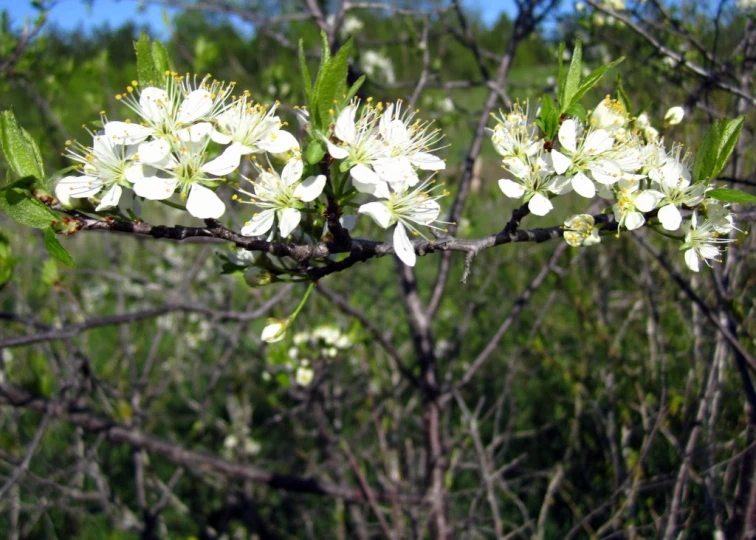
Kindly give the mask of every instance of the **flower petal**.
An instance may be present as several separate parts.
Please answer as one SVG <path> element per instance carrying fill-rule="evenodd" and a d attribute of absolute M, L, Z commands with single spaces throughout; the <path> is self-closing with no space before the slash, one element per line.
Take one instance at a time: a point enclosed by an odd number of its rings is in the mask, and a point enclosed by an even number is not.
<path fill-rule="evenodd" d="M 178 134 L 180 140 L 185 142 L 194 143 L 201 143 L 213 133 L 214 129 L 213 125 L 208 122 L 199 122 L 179 131 Z"/>
<path fill-rule="evenodd" d="M 106 192 L 101 201 L 96 208 L 95 211 L 100 211 L 108 209 L 117 206 L 122 193 L 122 189 L 118 184 L 114 185 Z"/>
<path fill-rule="evenodd" d="M 432 154 L 424 152 L 418 152 L 410 157 L 411 163 L 416 167 L 422 170 L 429 170 L 434 171 L 446 169 L 446 163 L 440 158 Z"/>
<path fill-rule="evenodd" d="M 201 167 L 201 171 L 217 176 L 224 176 L 229 174 L 239 167 L 241 160 L 241 154 L 238 145 L 232 144 L 226 148 L 222 154 L 216 158 L 205 164 Z"/>
<path fill-rule="evenodd" d="M 377 173 L 370 168 L 362 164 L 358 164 L 350 169 L 350 173 L 353 178 L 364 184 L 377 184 L 382 182 L 383 180 Z"/>
<path fill-rule="evenodd" d="M 358 210 L 358 214 L 364 214 L 368 215 L 382 228 L 387 228 L 393 223 L 393 217 L 385 202 L 372 202 L 361 205 Z"/>
<path fill-rule="evenodd" d="M 420 224 L 427 225 L 435 221 L 439 216 L 441 208 L 437 201 L 433 200 L 428 200 L 416 206 L 408 209 L 407 211 L 409 218 Z"/>
<path fill-rule="evenodd" d="M 182 124 L 189 124 L 198 120 L 209 113 L 213 107 L 213 99 L 211 93 L 204 89 L 197 89 L 185 97 L 179 108 L 177 116 L 177 121 Z"/>
<path fill-rule="evenodd" d="M 593 183 L 586 175 L 581 172 L 572 177 L 571 184 L 575 192 L 584 197 L 589 198 L 593 198 L 596 193 L 595 185 Z"/>
<path fill-rule="evenodd" d="M 689 249 L 684 252 L 684 257 L 686 264 L 691 270 L 695 272 L 699 272 L 700 268 L 700 263 L 699 258 L 696 253 L 694 249 Z"/>
<path fill-rule="evenodd" d="M 326 141 L 329 155 L 335 159 L 345 159 L 349 156 L 349 152 L 344 148 L 336 145 L 330 141 Z"/>
<path fill-rule="evenodd" d="M 619 165 L 613 161 L 609 160 L 602 160 L 592 164 L 589 167 L 593 178 L 598 182 L 605 185 L 614 185 L 622 176 L 622 171 Z"/>
<path fill-rule="evenodd" d="M 561 144 L 564 148 L 571 152 L 575 152 L 577 148 L 577 122 L 573 119 L 567 119 L 562 124 L 558 133 L 558 137 Z"/>
<path fill-rule="evenodd" d="M 168 141 L 163 138 L 139 144 L 137 153 L 140 162 L 150 165 L 162 165 L 170 152 L 170 145 Z"/>
<path fill-rule="evenodd" d="M 658 218 L 665 230 L 673 231 L 677 230 L 680 226 L 682 219 L 680 212 L 674 204 L 667 204 L 660 209 L 658 213 Z"/>
<path fill-rule="evenodd" d="M 149 121 L 155 123 L 159 122 L 164 118 L 170 114 L 170 109 L 171 103 L 168 94 L 162 89 L 155 87 L 147 87 L 142 90 L 140 94 L 139 103 L 143 117 Z"/>
<path fill-rule="evenodd" d="M 340 140 L 349 144 L 353 143 L 356 137 L 355 118 L 357 107 L 350 104 L 341 111 L 337 119 L 334 130 L 334 135 Z M 340 159 L 335 156 L 331 154 L 335 158 Z"/>
<path fill-rule="evenodd" d="M 556 173 L 560 175 L 564 174 L 572 164 L 572 160 L 560 152 L 556 150 L 552 150 L 550 154 L 552 159 L 553 166 Z"/>
<path fill-rule="evenodd" d="M 628 212 L 625 216 L 624 221 L 624 225 L 627 230 L 633 230 L 637 229 L 642 226 L 645 222 L 645 218 L 642 213 L 636 212 Z"/>
<path fill-rule="evenodd" d="M 178 180 L 174 177 L 165 177 L 155 176 L 143 177 L 135 182 L 133 188 L 134 192 L 139 196 L 143 197 L 150 200 L 163 200 L 169 198 L 174 192 L 178 184 Z"/>
<path fill-rule="evenodd" d="M 654 190 L 646 190 L 635 196 L 634 203 L 635 208 L 641 212 L 649 212 L 654 209 L 663 197 L 663 194 Z"/>
<path fill-rule="evenodd" d="M 190 189 L 186 204 L 186 208 L 189 213 L 195 217 L 201 219 L 218 219 L 225 213 L 225 205 L 215 192 L 208 188 L 198 184 L 193 184 Z"/>
<path fill-rule="evenodd" d="M 497 182 L 502 192 L 507 196 L 511 198 L 521 198 L 525 193 L 525 189 L 522 185 L 515 182 L 511 180 L 506 179 L 502 179 Z"/>
<path fill-rule="evenodd" d="M 355 178 L 352 178 L 352 184 L 358 192 L 372 195 L 376 197 L 386 199 L 390 198 L 390 193 L 388 183 L 381 181 L 377 183 L 364 183 Z M 395 186 L 393 187 L 396 189 L 401 186 Z"/>
<path fill-rule="evenodd" d="M 408 266 L 415 266 L 416 260 L 416 255 L 414 249 L 403 224 L 399 221 L 394 229 L 393 240 L 393 246 L 397 255 L 402 262 Z"/>
<path fill-rule="evenodd" d="M 611 148 L 614 143 L 614 138 L 610 137 L 608 132 L 602 128 L 589 133 L 586 138 L 584 145 L 584 147 L 589 155 L 597 155 L 605 152 Z"/>
<path fill-rule="evenodd" d="M 549 199 L 540 193 L 535 193 L 528 203 L 528 207 L 532 214 L 540 216 L 543 216 L 547 214 L 553 209 L 553 205 Z"/>
<path fill-rule="evenodd" d="M 275 154 L 283 153 L 295 149 L 299 149 L 299 143 L 295 137 L 289 132 L 282 130 L 276 130 L 267 138 L 260 141 L 257 145 L 259 148 L 270 153 Z"/>
<path fill-rule="evenodd" d="M 267 209 L 254 215 L 250 221 L 241 229 L 241 234 L 244 236 L 259 236 L 263 235 L 270 230 L 273 224 L 275 216 L 275 211 L 272 209 Z"/>
<path fill-rule="evenodd" d="M 131 145 L 140 143 L 146 139 L 153 133 L 153 129 L 137 124 L 124 122 L 112 121 L 106 123 L 104 127 L 106 136 L 112 139 L 119 144 Z"/>
<path fill-rule="evenodd" d="M 288 237 L 295 228 L 299 225 L 301 218 L 301 214 L 299 210 L 294 208 L 284 208 L 283 210 L 279 210 L 277 213 L 279 221 L 279 230 L 282 238 Z"/>
<path fill-rule="evenodd" d="M 231 136 L 225 134 L 221 132 L 214 128 L 210 135 L 212 141 L 224 145 L 229 144 L 232 140 Z"/>
<path fill-rule="evenodd" d="M 75 198 L 87 198 L 95 195 L 103 188 L 103 183 L 101 179 L 93 176 L 67 176 L 58 182 L 55 190 L 57 198 L 61 200 L 66 197 Z M 58 191 L 64 197 L 58 196 Z"/>
<path fill-rule="evenodd" d="M 281 179 L 286 186 L 291 186 L 299 180 L 303 172 L 303 163 L 301 159 L 295 158 L 288 161 L 281 174 Z"/>
<path fill-rule="evenodd" d="M 319 175 L 315 176 L 311 176 L 303 180 L 294 190 L 294 196 L 304 202 L 310 202 L 319 197 L 323 190 L 326 182 L 326 178 L 325 175 Z"/>

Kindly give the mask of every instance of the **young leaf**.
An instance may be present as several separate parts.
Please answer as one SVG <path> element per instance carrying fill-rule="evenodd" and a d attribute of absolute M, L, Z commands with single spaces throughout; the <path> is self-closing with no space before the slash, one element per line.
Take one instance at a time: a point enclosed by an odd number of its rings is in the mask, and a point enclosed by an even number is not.
<path fill-rule="evenodd" d="M 58 216 L 38 200 L 26 189 L 20 187 L 21 181 L 8 186 L 0 191 L 0 209 L 14 221 L 20 224 L 34 228 L 45 229 L 49 227 L 52 221 L 56 220 Z"/>
<path fill-rule="evenodd" d="M 540 116 L 537 123 L 543 132 L 546 138 L 551 141 L 558 130 L 559 113 L 554 105 L 550 95 L 544 95 L 541 104 Z"/>
<path fill-rule="evenodd" d="M 171 69 L 169 56 L 165 48 L 160 41 L 155 40 L 152 44 L 151 54 L 154 65 L 155 74 L 156 80 L 162 80 L 163 74 Z"/>
<path fill-rule="evenodd" d="M 323 31 L 321 31 L 322 56 L 322 61 L 323 65 L 327 64 L 330 60 L 330 48 L 328 42 L 328 38 L 327 34 Z"/>
<path fill-rule="evenodd" d="M 50 226 L 45 230 L 44 237 L 44 245 L 50 255 L 59 261 L 71 267 L 75 266 L 73 259 L 66 249 L 61 245 L 54 230 Z"/>
<path fill-rule="evenodd" d="M 713 176 L 712 172 L 715 168 L 719 152 L 718 150 L 721 138 L 721 125 L 718 121 L 711 125 L 705 134 L 702 142 L 696 152 L 692 171 L 692 175 L 694 183 L 704 182 L 710 180 Z"/>
<path fill-rule="evenodd" d="M 41 156 L 38 147 L 31 137 L 18 123 L 12 111 L 7 110 L 0 113 L 0 142 L 7 161 L 14 173 L 20 177 L 34 177 L 38 182 L 42 182 L 44 178 L 44 173 Z"/>
<path fill-rule="evenodd" d="M 718 147 L 718 154 L 711 177 L 715 177 L 719 175 L 727 163 L 737 142 L 746 117 L 740 117 L 730 121 L 725 119 L 721 120 L 722 126 L 720 129 L 720 137 Z"/>
<path fill-rule="evenodd" d="M 155 81 L 155 74 L 156 72 L 150 44 L 150 40 L 146 33 L 142 32 L 137 40 L 134 44 L 137 60 L 137 71 L 139 84 L 143 87 L 151 86 Z"/>
<path fill-rule="evenodd" d="M 621 74 L 617 74 L 617 98 L 624 108 L 629 115 L 633 114 L 631 103 L 629 98 L 622 84 L 622 79 Z"/>
<path fill-rule="evenodd" d="M 579 89 L 582 66 L 582 45 L 579 38 L 576 42 L 572 55 L 571 63 L 564 83 L 563 98 L 560 104 L 562 113 L 565 111 L 576 101 L 572 98 Z"/>
<path fill-rule="evenodd" d="M 565 114 L 579 118 L 581 121 L 585 121 L 587 117 L 587 112 L 585 108 L 579 103 L 574 103 L 565 113 Z"/>
<path fill-rule="evenodd" d="M 624 56 L 614 61 L 600 67 L 591 72 L 580 84 L 578 88 L 574 93 L 567 104 L 563 106 L 564 110 L 568 109 L 573 105 L 579 102 L 586 93 L 598 83 L 606 71 L 624 61 Z"/>
<path fill-rule="evenodd" d="M 560 104 L 564 102 L 564 80 L 565 76 L 564 69 L 564 62 L 563 57 L 566 46 L 565 42 L 560 42 L 558 49 L 558 68 L 557 91 L 557 102 Z"/>
<path fill-rule="evenodd" d="M 341 48 L 322 70 L 322 77 L 319 72 L 319 79 L 315 89 L 317 112 L 320 122 L 320 126 L 327 126 L 330 120 L 331 113 L 330 112 L 334 105 L 335 100 L 341 101 L 342 95 L 345 91 L 348 68 L 349 57 L 351 52 L 352 41 L 350 38 Z"/>
<path fill-rule="evenodd" d="M 724 202 L 744 204 L 756 204 L 756 196 L 752 195 L 752 194 L 737 190 L 728 188 L 718 188 L 707 192 L 706 195 L 710 197 Z"/>
<path fill-rule="evenodd" d="M 345 98 L 344 102 L 349 102 L 356 94 L 366 79 L 366 75 L 362 75 L 358 80 L 354 82 L 347 92 Z"/>
<path fill-rule="evenodd" d="M 312 103 L 312 82 L 309 70 L 307 64 L 304 49 L 303 39 L 299 39 L 299 52 L 298 50 L 299 57 L 300 69 L 303 81 L 303 84 L 308 101 L 307 103 L 310 107 Z"/>

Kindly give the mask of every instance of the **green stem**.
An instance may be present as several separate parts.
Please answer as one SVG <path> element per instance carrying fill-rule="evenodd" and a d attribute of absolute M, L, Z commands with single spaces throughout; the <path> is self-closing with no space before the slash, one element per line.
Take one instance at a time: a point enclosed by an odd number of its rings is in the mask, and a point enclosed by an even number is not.
<path fill-rule="evenodd" d="M 186 209 L 185 207 L 180 205 L 177 203 L 170 201 L 166 199 L 162 199 L 164 200 L 159 200 L 157 201 L 165 205 L 176 209 L 185 211 Z"/>
<path fill-rule="evenodd" d="M 293 321 L 296 318 L 306 303 L 314 287 L 315 283 L 311 282 L 303 298 L 298 306 L 289 318 Z"/>
<path fill-rule="evenodd" d="M 658 229 L 656 225 L 649 224 L 648 227 L 652 230 L 658 234 L 677 241 L 684 241 L 684 237 L 682 236 L 678 236 L 668 233 Z"/>

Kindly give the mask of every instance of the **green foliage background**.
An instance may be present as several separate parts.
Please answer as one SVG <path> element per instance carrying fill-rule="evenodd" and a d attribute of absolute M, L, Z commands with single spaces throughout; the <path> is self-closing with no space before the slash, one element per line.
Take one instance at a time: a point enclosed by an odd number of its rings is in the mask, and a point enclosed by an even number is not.
<path fill-rule="evenodd" d="M 648 527 L 664 511 L 717 342 L 711 327 L 697 336 L 690 321 L 700 316 L 628 233 L 590 249 L 570 252 L 560 265 L 564 272 L 550 275 L 463 395 L 469 406 L 507 401 L 501 416 L 480 422 L 481 435 L 487 440 L 507 430 L 513 437 L 491 457 L 497 466 L 520 459 L 510 484 L 531 515 L 537 516 L 549 478 L 543 471 L 561 462 L 567 478 L 552 507 L 546 537 L 562 538 L 580 518 L 606 501 L 623 502 L 611 451 L 625 429 L 624 473 L 638 481 L 639 495 L 624 525 L 654 536 Z M 355 343 L 334 358 L 320 356 L 317 348 L 299 347 L 316 367 L 317 389 L 311 392 L 293 383 L 292 340 L 263 348 L 258 339 L 265 317 L 248 324 L 220 323 L 209 334 L 201 315 L 178 312 L 124 328 L 102 327 L 61 343 L 5 350 L 3 358 L 5 380 L 47 397 L 62 391 L 62 354 L 84 359 L 101 387 L 91 405 L 98 414 L 129 424 L 139 414 L 143 430 L 182 444 L 283 473 L 314 475 L 339 456 L 317 434 L 321 421 L 335 426 L 367 459 L 364 472 L 374 486 L 379 469 L 376 432 L 366 427 L 377 410 L 399 453 L 407 441 L 422 448 L 421 418 L 408 388 L 392 381 L 392 363 L 360 325 L 316 294 L 296 323 L 299 330 L 325 323 L 338 325 Z M 238 276 L 221 276 L 216 247 L 165 244 L 114 235 L 78 234 L 61 240 L 78 265 L 71 270 L 46 255 L 42 232 L 22 229 L 0 216 L 0 283 L 12 269 L 12 279 L 0 289 L 0 311 L 32 318 L 36 325 L 56 326 L 187 298 L 217 310 L 249 310 L 279 292 L 281 285 L 251 291 Z M 129 25 L 86 33 L 49 29 L 36 38 L 12 71 L 0 78 L 0 109 L 10 109 L 39 143 L 48 172 L 71 165 L 60 154 L 67 139 L 88 139 L 82 123 L 95 126 L 101 110 L 114 120 L 127 114 L 114 98 L 137 75 L 132 44 L 140 29 Z M 620 72 L 636 111 L 646 110 L 657 128 L 667 107 L 686 103 L 695 86 L 680 69 L 670 68 L 627 28 L 593 26 L 589 19 L 568 16 L 558 25 L 533 35 L 519 46 L 507 85 L 513 99 L 539 96 L 554 83 L 557 41 L 584 35 L 586 61 L 591 68 L 624 54 L 628 58 L 591 94 L 590 103 L 614 91 L 614 77 Z M 514 245 L 484 252 L 475 261 L 470 282 L 461 286 L 462 258 L 454 257 L 450 288 L 433 323 L 442 371 L 451 380 L 458 378 L 495 333 L 517 297 L 556 248 L 548 245 Z M 304 101 L 296 53 L 266 34 L 244 32 L 223 17 L 188 11 L 171 20 L 171 37 L 165 44 L 178 72 L 206 73 L 235 82 L 259 101 L 280 100 L 289 107 Z M 200 536 L 208 527 L 230 522 L 230 531 L 243 527 L 239 515 L 225 515 L 229 493 L 241 493 L 258 504 L 259 520 L 275 536 L 326 538 L 353 527 L 343 503 L 312 496 L 293 496 L 239 482 L 206 483 L 189 470 L 174 490 L 186 508 L 170 504 L 162 515 L 163 534 L 174 539 Z M 361 91 L 379 100 L 407 98 L 422 67 L 421 26 L 413 18 L 358 11 L 365 26 L 355 39 L 355 62 L 374 44 L 393 62 L 397 85 L 369 79 Z M 392 258 L 383 258 L 325 280 L 387 333 L 406 359 L 413 357 Z M 482 85 L 446 90 L 429 85 L 419 101 L 423 117 L 434 118 L 446 134 L 447 183 L 454 190 L 488 88 Z M 112 515 L 97 502 L 78 502 L 67 507 L 51 505 L 41 514 L 25 509 L 28 537 L 137 538 L 126 515 Z M 733 365 L 727 362 L 722 379 L 718 422 L 707 426 L 710 449 L 695 456 L 694 467 L 702 473 L 744 449 L 743 391 Z M 479 237 L 501 229 L 514 207 L 496 188 L 500 164 L 486 139 L 475 190 L 468 201 L 460 236 Z M 60 494 L 41 480 L 65 472 L 74 461 L 76 441 L 97 439 L 58 422 L 47 431 L 20 496 L 28 506 Z M 432 81 L 481 81 L 475 58 L 443 20 L 433 20 L 429 32 Z M 136 509 L 132 451 L 124 445 L 102 446 L 97 451 L 98 467 L 109 476 L 115 500 Z M 752 242 L 744 242 L 738 290 L 725 299 L 740 321 L 742 341 L 754 350 Z M 0 447 L 4 468 L 20 459 L 40 417 L 3 410 Z M 706 15 L 686 5 L 681 14 L 705 44 L 732 50 L 746 18 L 730 14 L 726 30 L 714 36 Z M 692 538 L 712 535 L 706 504 L 726 504 L 727 493 L 715 490 L 712 502 L 699 480 L 691 483 L 687 527 Z M 476 473 L 461 467 L 448 479 L 454 519 L 463 522 L 480 481 Z M 261 447 L 255 456 L 224 450 L 224 440 L 241 428 L 231 412 L 231 398 L 252 408 L 242 432 Z M 511 35 L 513 23 L 504 16 L 490 28 L 473 18 L 472 30 L 483 48 L 500 54 Z M 696 148 L 711 117 L 706 110 L 700 110 L 663 134 Z M 291 21 L 283 34 L 291 44 L 303 39 L 314 72 L 320 36 L 311 21 Z M 127 357 L 141 369 L 149 357 L 156 363 L 144 385 L 158 389 L 136 407 L 127 399 L 134 388 Z M 458 436 L 450 459 L 472 452 L 461 411 L 454 407 L 445 420 L 448 431 Z M 143 218 L 152 223 L 198 225 L 186 214 L 144 204 Z M 438 270 L 436 258 L 424 257 L 416 267 L 422 297 L 428 298 Z M 527 217 L 527 228 L 554 224 L 583 206 L 572 198 L 547 219 Z M 734 98 L 713 91 L 706 106 L 728 114 L 736 114 Z M 0 50 L 7 57 L 19 38 L 4 14 Z M 150 472 L 167 483 L 175 467 L 158 456 L 150 457 Z M 644 425 L 651 414 L 665 433 L 643 449 Z M 227 364 L 201 415 L 197 409 L 220 361 Z M 500 513 L 513 523 L 523 519 L 522 509 L 502 496 Z M 1 320 L 0 337 L 22 334 L 31 328 Z M 274 313 L 287 314 L 302 295 L 297 288 Z M 489 522 L 488 509 L 480 504 L 471 527 Z M 676 245 L 657 238 L 654 242 L 677 261 Z M 362 222 L 357 234 L 380 238 L 382 232 Z M 738 158 L 753 178 L 754 158 L 751 152 Z M 243 223 L 245 208 L 230 213 L 228 225 Z M 712 292 L 705 271 L 693 281 Z M 753 118 L 748 118 L 745 136 L 753 145 Z M 81 490 L 94 489 L 91 476 L 83 477 Z M 8 511 L 0 514 L 0 530 L 7 530 Z M 296 127 L 292 111 L 284 106 L 283 115 Z M 493 60 L 483 57 L 489 72 L 497 69 Z M 642 468 L 631 467 L 646 452 Z"/>

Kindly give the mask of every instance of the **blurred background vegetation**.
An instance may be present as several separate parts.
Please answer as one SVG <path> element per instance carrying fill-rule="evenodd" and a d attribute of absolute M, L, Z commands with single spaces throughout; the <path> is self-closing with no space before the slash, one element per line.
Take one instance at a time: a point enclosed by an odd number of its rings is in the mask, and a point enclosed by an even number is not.
<path fill-rule="evenodd" d="M 243 464 L 355 486 L 360 484 L 340 449 L 347 440 L 369 484 L 410 494 L 423 492 L 423 431 L 420 398 L 364 322 L 327 298 L 338 294 L 372 323 L 410 366 L 414 355 L 394 260 L 388 256 L 323 280 L 328 294 L 315 294 L 285 341 L 265 347 L 258 339 L 265 315 L 247 321 L 222 314 L 251 312 L 275 296 L 274 316 L 288 314 L 304 292 L 281 284 L 250 290 L 239 275 L 220 275 L 219 245 L 165 243 L 112 234 L 82 233 L 62 240 L 78 264 L 71 270 L 47 256 L 38 231 L 22 229 L 0 215 L 2 274 L 12 269 L 12 278 L 0 288 L 0 338 L 78 324 L 93 318 L 180 303 L 191 306 L 125 326 L 105 326 L 59 341 L 2 350 L 2 380 L 40 396 L 81 400 L 90 411 L 127 426 Z M 689 538 L 710 537 L 730 521 L 750 442 L 742 381 L 720 336 L 654 257 L 628 233 L 586 250 L 569 250 L 527 301 L 474 379 L 451 398 L 444 412 L 449 510 L 458 537 L 495 538 L 497 520 L 514 536 L 660 537 L 681 466 L 689 455 L 690 470 L 678 532 Z M 168 497 L 149 533 L 158 537 L 311 538 L 382 537 L 378 521 L 366 506 L 318 496 L 291 494 L 248 481 L 177 467 L 173 462 L 55 420 L 48 425 L 26 473 L 0 500 L 0 528 L 22 538 L 138 538 L 148 531 L 145 509 Z M 362 92 L 379 100 L 408 99 L 424 66 L 423 25 L 427 20 L 429 80 L 417 103 L 423 115 L 445 131 L 446 183 L 454 193 L 489 87 L 467 37 L 477 41 L 484 68 L 494 74 L 516 26 L 506 13 L 489 25 L 463 3 L 468 29 L 444 3 L 404 2 L 403 10 L 351 9 L 342 25 L 338 40 L 354 37 L 353 73 L 369 75 Z M 665 137 L 695 149 L 711 120 L 745 112 L 741 99 L 693 75 L 621 22 L 584 6 L 561 5 L 518 45 L 505 90 L 512 100 L 532 99 L 554 90 L 558 42 L 583 38 L 585 61 L 591 69 L 622 55 L 627 59 L 604 79 L 587 103 L 614 93 L 619 74 L 637 112 L 645 111 Z M 133 41 L 142 29 L 127 20 L 87 31 L 64 31 L 51 19 L 0 76 L 0 109 L 10 109 L 39 143 L 49 172 L 71 165 L 61 155 L 66 140 L 89 138 L 81 124 L 94 124 L 102 110 L 113 120 L 127 115 L 114 97 L 136 76 Z M 302 38 L 314 71 L 320 32 L 299 2 L 263 3 L 228 2 L 213 12 L 201 8 L 217 2 L 169 2 L 177 11 L 166 17 L 166 45 L 178 72 L 209 73 L 249 90 L 258 102 L 282 101 L 282 115 L 297 129 L 292 107 L 304 100 L 295 44 Z M 559 244 L 505 246 L 480 254 L 467 285 L 460 284 L 462 257 L 454 257 L 448 287 L 433 321 L 434 349 L 445 384 L 457 381 L 486 346 Z M 683 30 L 659 32 L 666 46 L 715 71 L 703 51 L 711 51 L 736 73 L 746 62 L 741 44 L 753 18 L 730 1 L 716 5 L 686 0 L 662 5 Z M 742 235 L 723 266 L 691 277 L 676 250 L 679 245 L 641 231 L 644 240 L 664 253 L 712 308 L 733 322 L 746 349 L 755 351 L 753 240 Z M 476 238 L 502 229 L 515 206 L 499 192 L 500 163 L 486 137 L 458 235 Z M 24 458 L 44 414 L 5 407 L 0 412 L 0 479 L 4 484 Z M 722 174 L 754 190 L 753 124 L 750 116 L 733 165 Z M 390 521 L 412 538 L 429 535 L 422 511 L 404 506 Z M 7 10 L 0 31 L 0 59 L 12 59 L 24 32 Z M 198 225 L 189 215 L 145 203 L 142 216 L 149 223 Z M 416 273 L 421 298 L 430 299 L 440 257 L 419 258 Z M 554 225 L 585 206 L 572 196 L 548 218 L 528 217 L 524 228 Z M 660 6 L 606 4 L 632 17 L 651 17 Z M 678 126 L 663 126 L 664 111 L 682 104 L 688 115 Z M 225 225 L 238 229 L 248 209 L 230 206 Z M 379 238 L 383 233 L 361 220 L 356 235 Z M 488 488 L 482 472 L 486 464 L 499 472 Z M 303 365 L 315 371 L 311 383 L 296 378 Z M 300 11 L 304 15 L 268 25 L 265 20 Z M 88 371 L 86 382 L 75 383 L 74 366 Z M 335 11 L 332 2 L 319 1 L 326 13 Z"/>

